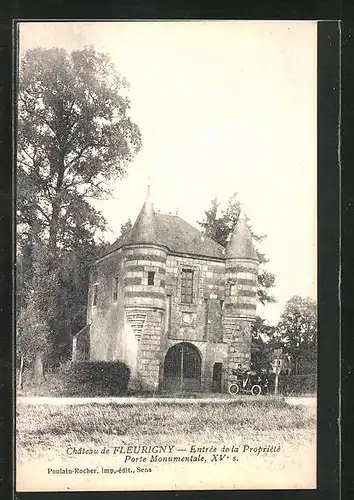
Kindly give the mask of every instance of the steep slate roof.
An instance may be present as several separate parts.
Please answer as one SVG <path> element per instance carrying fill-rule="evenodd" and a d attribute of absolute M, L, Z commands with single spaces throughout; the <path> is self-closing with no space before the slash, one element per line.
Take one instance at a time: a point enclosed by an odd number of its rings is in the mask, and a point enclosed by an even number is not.
<path fill-rule="evenodd" d="M 226 258 L 240 258 L 257 260 L 258 262 L 258 257 L 253 244 L 253 240 L 252 235 L 247 222 L 245 215 L 241 212 L 238 220 L 229 242 L 226 248 Z"/>
<path fill-rule="evenodd" d="M 224 252 L 224 248 L 219 244 L 203 234 L 178 216 L 158 213 L 154 212 L 151 202 L 147 200 L 144 204 L 132 229 L 126 236 L 120 238 L 108 248 L 104 255 L 112 252 L 120 248 L 124 245 L 131 244 L 146 243 L 157 244 L 166 246 L 172 252 L 184 253 L 209 257 L 221 258 L 225 258 Z"/>
<path fill-rule="evenodd" d="M 132 228 L 129 233 L 126 244 L 141 243 L 152 243 L 156 242 L 157 235 L 156 218 L 152 202 L 148 198 L 144 203 L 136 220 Z"/>
<path fill-rule="evenodd" d="M 224 258 L 224 248 L 219 244 L 205 235 L 178 216 L 157 213 L 155 216 L 156 217 L 158 232 L 158 237 L 157 241 L 161 244 L 164 244 L 172 251 L 183 253 L 194 254 L 211 257 Z"/>

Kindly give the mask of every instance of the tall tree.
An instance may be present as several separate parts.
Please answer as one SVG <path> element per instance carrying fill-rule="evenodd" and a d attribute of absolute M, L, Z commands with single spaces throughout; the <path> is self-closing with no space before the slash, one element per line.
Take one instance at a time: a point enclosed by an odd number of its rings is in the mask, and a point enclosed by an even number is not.
<path fill-rule="evenodd" d="M 141 147 L 140 131 L 129 116 L 130 102 L 126 94 L 127 82 L 115 69 L 109 57 L 90 48 L 69 52 L 62 49 L 45 49 L 39 48 L 27 51 L 20 62 L 18 105 L 17 200 L 18 256 L 21 263 L 18 273 L 18 283 L 21 296 L 19 307 L 25 309 L 35 293 L 37 314 L 44 316 L 51 333 L 55 348 L 84 320 L 85 312 L 88 261 L 97 253 L 96 234 L 105 229 L 105 220 L 90 202 L 108 194 L 107 182 L 125 176 L 128 164 Z"/>
<path fill-rule="evenodd" d="M 315 301 L 310 298 L 305 298 L 298 296 L 293 296 L 286 304 L 275 331 L 273 341 L 277 342 L 279 346 L 282 346 L 285 353 L 290 355 L 294 363 L 296 372 L 307 371 L 316 372 L 317 340 L 317 306 Z"/>
<path fill-rule="evenodd" d="M 204 212 L 204 219 L 198 223 L 203 229 L 206 235 L 213 239 L 225 247 L 226 246 L 237 223 L 240 213 L 241 205 L 236 192 L 229 199 L 226 209 L 220 211 L 220 205 L 217 198 L 212 199 L 210 208 Z M 268 292 L 275 284 L 275 275 L 261 268 L 258 275 L 258 300 L 263 304 L 275 302 L 274 297 Z M 265 264 L 269 261 L 264 254 L 257 250 L 258 257 L 261 264 Z M 267 235 L 257 235 L 251 230 L 253 238 L 256 243 L 262 241 Z"/>
<path fill-rule="evenodd" d="M 43 49 L 39 48 L 27 51 L 21 62 L 20 71 L 18 105 L 18 139 L 17 170 L 18 190 L 18 223 L 33 229 L 34 223 L 38 233 L 47 239 L 49 251 L 55 256 L 72 236 L 77 237 L 81 229 L 89 229 L 102 223 L 102 219 L 87 201 L 93 198 L 98 198 L 107 192 L 105 181 L 124 176 L 128 164 L 141 146 L 141 138 L 138 128 L 129 117 L 130 101 L 124 94 L 124 89 L 127 85 L 125 79 L 118 74 L 108 56 L 87 48 L 69 53 L 62 49 Z"/>

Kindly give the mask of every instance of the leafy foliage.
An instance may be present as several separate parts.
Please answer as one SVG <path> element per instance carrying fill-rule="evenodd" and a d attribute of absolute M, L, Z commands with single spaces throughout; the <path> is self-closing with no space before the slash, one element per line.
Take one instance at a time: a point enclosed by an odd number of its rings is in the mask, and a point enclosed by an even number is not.
<path fill-rule="evenodd" d="M 218 217 L 219 209 L 220 205 L 217 198 L 214 198 L 211 202 L 211 207 L 207 210 L 205 210 L 205 218 L 198 224 L 203 228 L 206 235 L 223 246 L 226 247 L 229 237 L 232 232 L 232 228 L 235 226 L 239 216 L 240 210 L 240 205 L 238 201 L 234 205 L 234 216 L 230 221 L 230 217 L 226 217 L 225 213 L 222 213 L 221 217 Z"/>
<path fill-rule="evenodd" d="M 272 360 L 273 350 L 281 348 L 284 355 L 288 355 L 290 359 L 291 374 L 295 375 L 300 374 L 316 373 L 317 357 L 317 307 L 316 302 L 309 298 L 305 298 L 298 296 L 293 296 L 286 304 L 283 312 L 278 323 L 275 327 L 267 324 L 265 320 L 257 316 L 252 328 L 252 363 L 257 369 L 268 368 Z"/>
<path fill-rule="evenodd" d="M 73 238 L 83 239 L 104 225 L 104 220 L 86 200 L 92 198 L 98 198 L 108 193 L 104 182 L 125 175 L 127 166 L 141 146 L 140 132 L 128 115 L 130 102 L 122 93 L 127 83 L 115 70 L 107 55 L 98 53 L 91 48 L 75 51 L 69 54 L 63 49 L 38 49 L 28 50 L 21 62 L 18 108 L 19 117 L 18 124 L 17 180 L 18 184 L 18 223 L 23 231 L 32 229 L 34 219 L 40 235 L 48 239 L 49 247 L 52 252 L 69 245 Z"/>
<path fill-rule="evenodd" d="M 120 237 L 123 237 L 129 233 L 129 232 L 132 228 L 132 223 L 130 219 L 128 219 L 126 223 L 121 224 L 120 233 Z"/>
<path fill-rule="evenodd" d="M 26 363 L 30 364 L 38 353 L 46 354 L 48 350 L 49 340 L 49 328 L 46 321 L 41 316 L 35 302 L 29 302 L 27 306 L 21 309 L 17 319 L 17 331 L 16 346 L 18 355 L 23 357 Z"/>
<path fill-rule="evenodd" d="M 220 211 L 220 205 L 216 197 L 212 200 L 210 208 L 204 212 L 205 214 L 204 219 L 198 223 L 203 229 L 205 234 L 223 246 L 226 247 L 231 235 L 235 228 L 240 214 L 241 205 L 236 192 L 229 199 L 226 209 Z M 263 304 L 275 302 L 274 297 L 269 294 L 269 289 L 275 285 L 275 275 L 269 272 L 264 269 L 260 269 L 258 276 L 258 288 L 257 292 L 259 301 Z M 261 264 L 266 264 L 268 260 L 265 255 L 257 250 L 257 255 Z M 251 230 L 252 236 L 255 242 L 261 242 L 267 235 L 257 235 Z"/>
<path fill-rule="evenodd" d="M 283 347 L 284 351 L 291 356 L 295 363 L 295 369 L 297 372 L 302 371 L 316 371 L 317 335 L 317 306 L 315 301 L 310 298 L 305 298 L 298 296 L 293 296 L 286 304 L 274 334 L 274 341 Z"/>
<path fill-rule="evenodd" d="M 275 327 L 267 324 L 265 319 L 258 316 L 257 315 L 254 322 L 252 325 L 252 333 L 251 356 L 251 362 L 253 366 L 256 370 L 270 369 L 271 358 L 273 347 L 271 339 L 272 339 L 275 331 Z"/>
<path fill-rule="evenodd" d="M 61 366 L 59 372 L 62 380 L 63 392 L 66 396 L 116 396 L 126 393 L 130 376 L 130 369 L 123 363 L 118 361 L 110 362 L 100 362 L 95 361 L 91 362 L 85 362 L 69 363 Z"/>
<path fill-rule="evenodd" d="M 315 301 L 309 298 L 303 298 L 299 296 L 294 296 L 287 302 L 276 329 L 276 335 L 289 350 L 297 349 L 303 346 L 312 349 L 316 347 L 317 343 L 317 307 Z"/>
<path fill-rule="evenodd" d="M 102 241 L 97 243 L 97 235 L 105 231 L 106 221 L 89 201 L 108 195 L 107 181 L 125 176 L 128 164 L 141 147 L 140 131 L 129 116 L 130 102 L 126 95 L 127 83 L 116 71 L 108 56 L 97 52 L 91 47 L 69 53 L 62 49 L 47 49 L 37 48 L 26 52 L 20 65 L 18 108 L 17 193 L 17 254 L 18 313 L 21 318 L 29 306 L 37 308 L 36 314 L 43 318 L 49 330 L 49 353 L 54 359 L 66 354 L 71 335 L 85 324 L 88 275 L 88 264 L 105 245 Z M 35 335 L 35 328 L 28 328 L 28 335 Z"/>

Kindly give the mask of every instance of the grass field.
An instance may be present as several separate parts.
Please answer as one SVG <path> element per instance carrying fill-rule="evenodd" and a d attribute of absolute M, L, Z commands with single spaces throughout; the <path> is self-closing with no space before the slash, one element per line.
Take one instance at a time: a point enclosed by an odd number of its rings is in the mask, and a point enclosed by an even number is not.
<path fill-rule="evenodd" d="M 131 439 L 149 436 L 153 438 L 164 436 L 188 436 L 196 434 L 208 438 L 217 436 L 221 439 L 231 438 L 237 433 L 245 433 L 264 432 L 277 433 L 289 430 L 309 429 L 315 426 L 315 416 L 299 407 L 290 406 L 283 401 L 263 398 L 252 400 L 250 398 L 224 404 L 206 402 L 190 403 L 175 405 L 164 400 L 141 406 L 110 404 L 105 405 L 92 403 L 77 406 L 61 407 L 19 405 L 17 409 L 17 430 L 18 446 L 25 451 L 36 454 L 56 446 L 60 440 L 60 445 L 89 440 L 96 444 L 102 444 L 109 438 L 120 436 Z"/>
<path fill-rule="evenodd" d="M 315 433 L 316 417 L 314 409 L 289 405 L 281 399 L 241 397 L 224 403 L 210 402 L 199 402 L 174 404 L 164 399 L 144 404 L 97 404 L 93 403 L 74 406 L 28 405 L 18 403 L 17 408 L 17 454 L 21 477 L 31 475 L 31 470 L 38 470 L 52 463 L 65 467 L 92 463 L 93 457 L 67 456 L 67 447 L 112 447 L 124 444 L 140 445 L 173 444 L 186 450 L 192 444 L 225 446 L 240 445 L 250 442 L 252 446 L 279 445 L 282 451 L 277 457 L 265 455 L 262 460 L 258 457 L 243 457 L 236 472 L 241 475 L 227 475 L 227 480 L 237 481 L 238 486 L 249 476 L 248 472 L 255 466 L 260 472 L 264 467 L 264 477 L 259 479 L 262 483 L 271 481 L 274 488 L 278 482 L 283 488 L 282 477 L 290 477 L 294 487 L 304 481 L 308 485 L 309 477 L 313 476 L 316 439 Z M 46 481 L 58 488 L 60 478 L 46 478 Z M 94 479 L 86 477 L 82 484 L 86 490 Z M 214 480 L 227 471 L 224 466 L 218 470 Z M 114 476 L 105 480 L 105 488 L 113 484 Z M 119 477 L 122 490 L 128 478 Z M 108 457 L 99 457 L 101 463 L 110 463 Z M 189 469 L 180 473 L 187 479 Z M 256 475 L 249 479 L 259 485 Z M 150 480 L 154 476 L 150 473 L 146 479 Z M 305 466 L 310 458 L 311 467 Z M 205 477 L 206 467 L 200 477 Z M 199 467 L 194 467 L 195 475 Z M 189 478 L 193 479 L 194 471 Z"/>

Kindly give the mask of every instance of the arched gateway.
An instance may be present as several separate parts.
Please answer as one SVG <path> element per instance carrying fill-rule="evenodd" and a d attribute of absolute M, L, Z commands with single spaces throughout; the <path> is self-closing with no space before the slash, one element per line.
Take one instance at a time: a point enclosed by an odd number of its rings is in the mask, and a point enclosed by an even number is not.
<path fill-rule="evenodd" d="M 201 356 L 198 349 L 193 344 L 186 342 L 180 342 L 169 349 L 166 354 L 164 364 L 164 389 L 169 390 L 181 390 L 198 391 L 201 387 Z"/>

